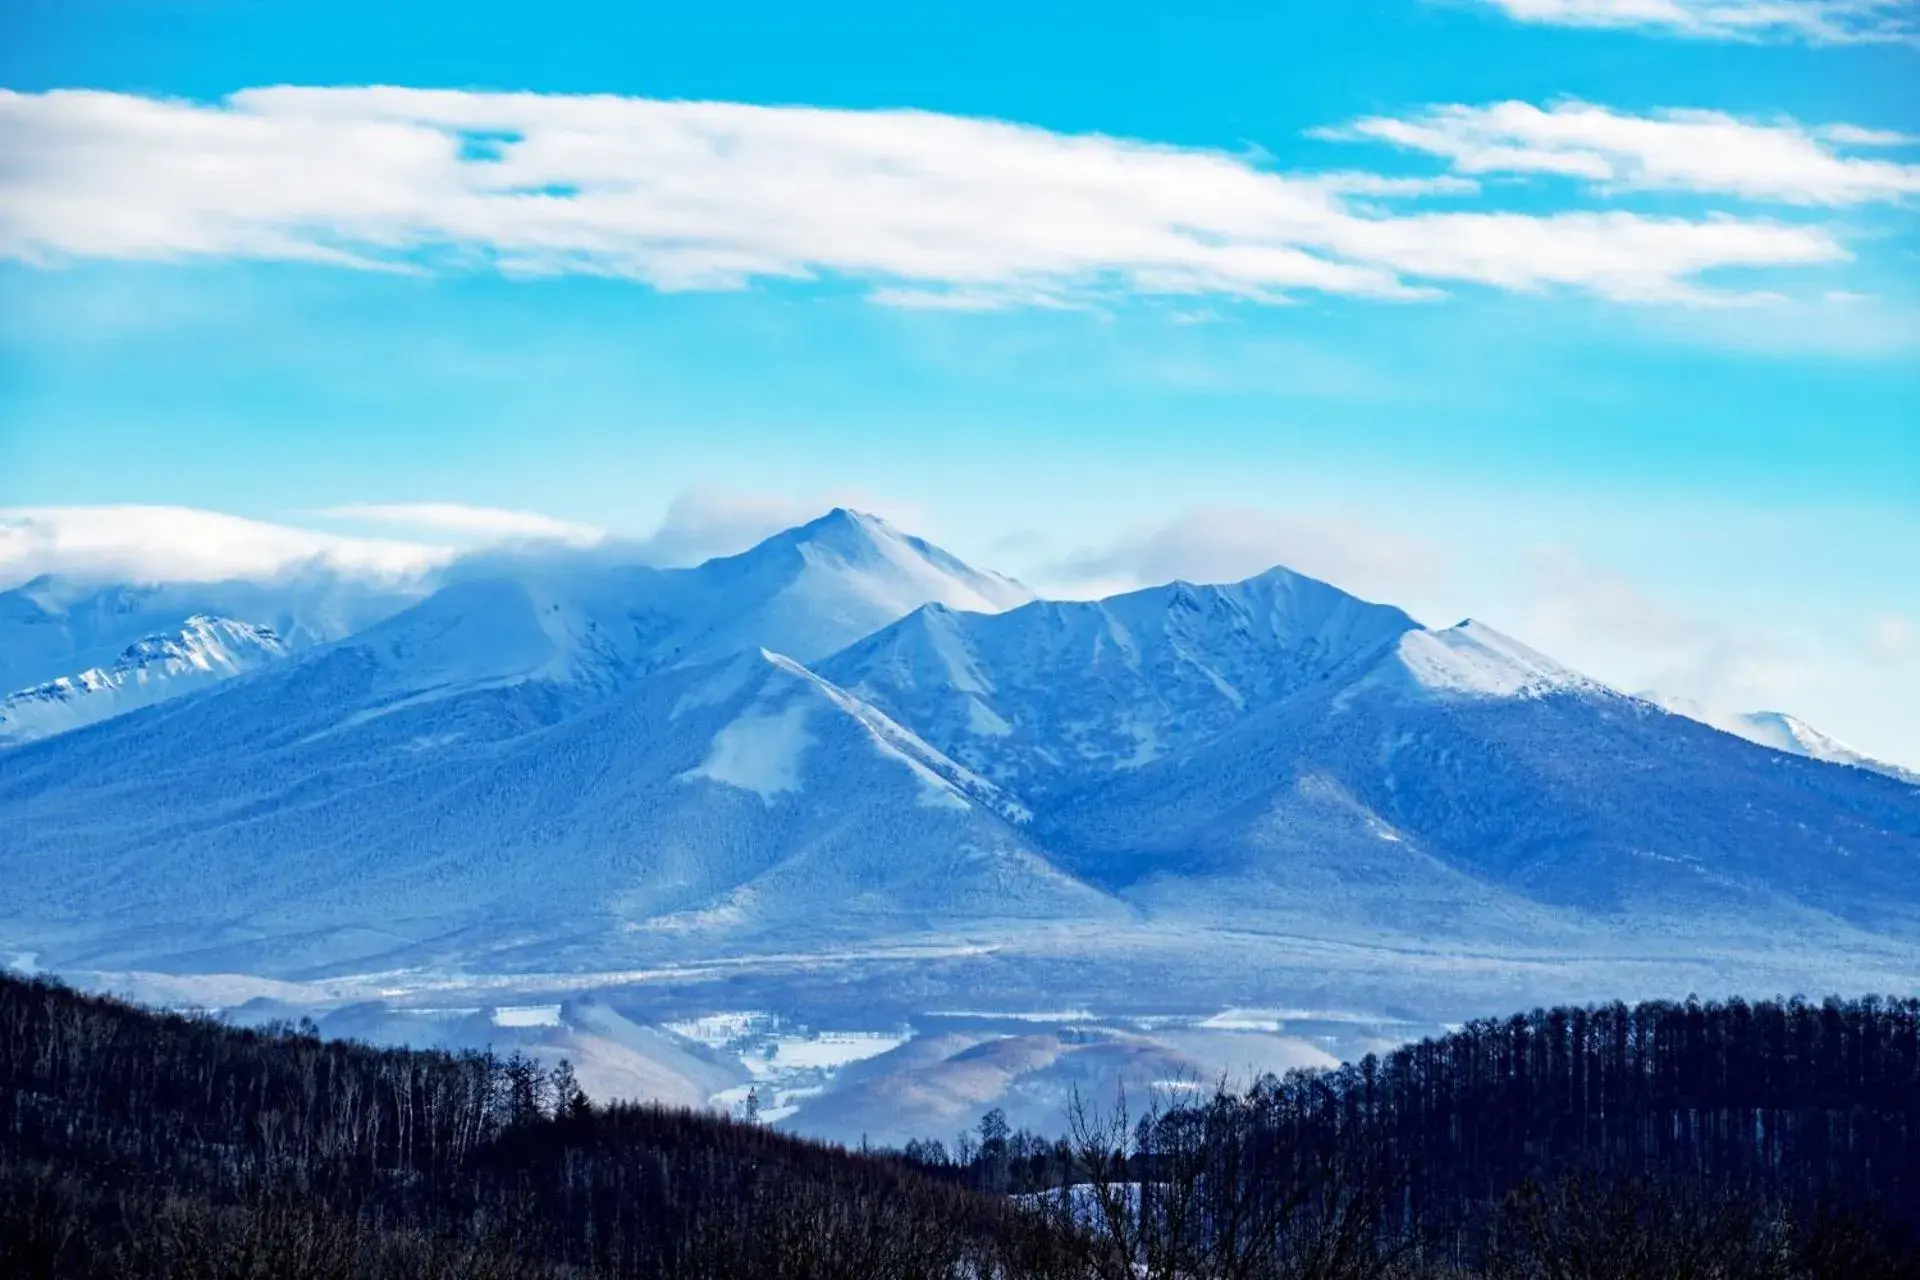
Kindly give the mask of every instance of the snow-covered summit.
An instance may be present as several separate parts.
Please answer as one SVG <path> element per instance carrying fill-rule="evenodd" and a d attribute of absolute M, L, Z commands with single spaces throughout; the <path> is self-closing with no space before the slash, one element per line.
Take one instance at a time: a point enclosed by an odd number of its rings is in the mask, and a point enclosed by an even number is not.
<path fill-rule="evenodd" d="M 493 556 L 450 572 L 448 585 L 420 604 L 345 644 L 376 656 L 388 694 L 396 685 L 422 692 L 526 680 L 545 680 L 593 693 L 614 691 L 649 673 L 766 649 L 805 663 L 818 659 L 930 602 L 987 611 L 1032 598 L 1019 584 L 971 568 L 935 546 L 900 533 L 876 517 L 837 509 L 814 521 L 774 535 L 743 552 L 686 568 L 664 569 L 609 558 L 605 549 L 549 550 L 526 556 Z"/>
<path fill-rule="evenodd" d="M 1718 712 L 1690 699 L 1650 692 L 1640 696 L 1667 711 L 1680 715 L 1772 749 L 1812 759 L 1859 768 L 1920 786 L 1920 773 L 1874 758 L 1811 726 L 1799 718 L 1780 711 Z"/>
<path fill-rule="evenodd" d="M 318 569 L 265 582 L 245 580 L 149 584 L 113 583 L 60 575 L 44 575 L 0 594 L 0 693 L 16 691 L 99 667 L 112 667 L 127 647 L 148 636 L 175 634 L 194 616 L 232 619 L 271 631 L 291 650 L 338 639 L 365 629 L 425 595 L 426 582 L 379 583 Z"/>
<path fill-rule="evenodd" d="M 261 582 L 137 585 L 45 577 L 0 595 L 0 696 L 16 689 L 34 726 L 0 742 L 44 736 L 212 682 L 145 680 L 138 703 L 125 694 L 90 700 L 88 715 L 52 714 L 46 684 L 59 680 L 100 682 L 129 645 L 147 636 L 172 634 L 197 615 L 235 619 L 277 635 L 283 654 L 325 645 L 310 660 L 357 669 L 356 695 L 334 686 L 343 718 L 414 696 L 442 697 L 462 689 L 538 681 L 565 687 L 567 704 L 578 707 L 660 669 L 708 661 L 765 646 L 804 662 L 816 660 L 930 602 L 987 612 L 1028 602 L 1033 595 L 1013 580 L 979 570 L 874 516 L 839 508 L 739 553 L 682 569 L 660 569 L 616 546 L 523 548 L 477 552 L 425 578 L 387 586 L 318 570 Z"/>
<path fill-rule="evenodd" d="M 205 687 L 286 657 L 290 646 L 271 628 L 231 619 L 193 615 L 177 630 L 144 636 L 129 644 L 113 662 L 31 686 L 0 699 L 0 745 L 13 745 L 56 734 L 175 697 L 196 688 Z"/>
<path fill-rule="evenodd" d="M 1008 578 L 977 570 L 936 546 L 898 531 L 879 518 L 838 507 L 818 519 L 773 536 L 739 555 L 712 560 L 680 574 L 676 596 L 686 621 L 672 640 L 677 661 L 700 660 L 764 646 L 804 662 L 816 661 L 931 602 L 966 611 L 993 613 L 1032 601 L 1032 592 Z"/>
<path fill-rule="evenodd" d="M 881 517 L 844 508 L 835 508 L 819 518 L 770 538 L 761 549 L 792 548 L 812 567 L 854 574 L 875 592 L 875 598 L 894 607 L 907 598 L 917 597 L 913 605 L 930 602 L 973 612 L 998 612 L 1033 601 L 1033 593 L 1016 581 L 993 572 L 976 569 L 929 542 L 901 532 Z"/>

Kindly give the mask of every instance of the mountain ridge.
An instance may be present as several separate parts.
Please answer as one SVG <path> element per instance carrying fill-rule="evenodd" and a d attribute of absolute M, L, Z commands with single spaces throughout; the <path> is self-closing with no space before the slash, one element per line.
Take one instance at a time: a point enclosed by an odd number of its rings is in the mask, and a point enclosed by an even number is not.
<path fill-rule="evenodd" d="M 1726 713 L 1714 711 L 1692 700 L 1649 691 L 1639 695 L 1658 707 L 1760 745 L 1789 754 L 1878 773 L 1920 787 L 1920 771 L 1874 758 L 1822 732 L 1789 713 L 1771 710 Z"/>
<path fill-rule="evenodd" d="M 271 629 L 232 619 L 193 614 L 177 630 L 152 633 L 132 642 L 109 666 L 98 666 L 23 689 L 0 699 L 0 747 L 54 735 L 175 697 L 191 690 L 234 677 L 287 657 L 292 648 Z"/>
<path fill-rule="evenodd" d="M 740 553 L 681 570 L 622 563 L 601 550 L 488 557 L 451 569 L 436 591 L 360 629 L 193 694 L 7 750 L 0 804 L 16 872 L 0 893 L 0 926 L 47 954 L 175 968 L 286 972 L 364 964 L 548 965 L 563 968 L 673 963 L 750 946 L 793 956 L 864 947 L 1062 949 L 1051 963 L 1087 964 L 1101 948 L 1196 946 L 1227 936 L 1461 951 L 1490 945 L 1552 956 L 1670 948 L 1689 933 L 1794 965 L 1797 946 L 1920 945 L 1920 792 L 1893 779 L 1770 751 L 1613 690 L 1472 619 L 1442 630 L 1282 567 L 1229 584 L 1172 583 L 1095 601 L 1047 601 L 873 518 L 838 510 Z"/>
<path fill-rule="evenodd" d="M 1178 582 L 1089 602 L 1038 601 L 993 616 L 923 609 L 823 661 L 822 672 L 917 727 L 945 750 L 993 776 L 1050 789 L 1073 782 L 1078 767 L 1127 768 L 1185 748 L 1257 707 L 1341 668 L 1418 624 L 1393 606 L 1367 604 L 1305 575 L 1278 568 L 1237 583 L 1200 585 Z"/>

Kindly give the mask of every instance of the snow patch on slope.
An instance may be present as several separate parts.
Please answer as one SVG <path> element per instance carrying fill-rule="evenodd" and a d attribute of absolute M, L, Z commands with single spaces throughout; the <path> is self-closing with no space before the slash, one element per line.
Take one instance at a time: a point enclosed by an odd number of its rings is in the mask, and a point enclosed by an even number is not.
<path fill-rule="evenodd" d="M 1606 687 L 1483 624 L 1470 620 L 1441 631 L 1413 630 L 1401 637 L 1393 657 L 1399 673 L 1425 692 L 1447 698 L 1521 698 L 1542 696 L 1557 692 L 1605 693 Z"/>
<path fill-rule="evenodd" d="M 778 796 L 806 791 L 805 760 L 820 738 L 809 726 L 817 715 L 831 713 L 850 721 L 873 756 L 908 771 L 918 783 L 920 805 L 965 810 L 977 802 L 1006 820 L 1023 823 L 1032 815 L 996 788 L 872 706 L 784 655 L 763 650 L 724 665 L 680 696 L 671 714 L 673 719 L 732 700 L 759 681 L 758 691 L 745 709 L 717 733 L 702 764 L 680 775 L 683 781 L 706 780 L 752 792 L 770 803 Z"/>
<path fill-rule="evenodd" d="M 703 778 L 752 792 L 769 802 L 780 794 L 802 791 L 800 768 L 806 749 L 815 741 L 806 726 L 812 708 L 804 702 L 795 702 L 777 711 L 752 711 L 726 726 L 716 735 L 711 752 L 703 764 L 681 777 Z"/>

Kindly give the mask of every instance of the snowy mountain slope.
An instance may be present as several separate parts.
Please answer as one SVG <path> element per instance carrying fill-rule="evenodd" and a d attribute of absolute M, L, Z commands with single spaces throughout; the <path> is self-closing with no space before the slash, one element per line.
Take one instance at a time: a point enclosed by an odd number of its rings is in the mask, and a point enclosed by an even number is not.
<path fill-rule="evenodd" d="M 368 691 L 378 705 L 492 684 L 537 680 L 571 687 L 574 706 L 618 690 L 646 672 L 765 646 L 808 660 L 822 656 L 931 601 L 984 611 L 1023 603 L 1032 596 L 1012 581 L 979 571 L 872 516 L 839 510 L 771 538 L 748 551 L 687 569 L 663 570 L 622 560 L 619 546 L 476 554 L 420 581 L 384 585 L 312 573 L 280 582 L 105 587 L 45 578 L 0 596 L 0 695 L 114 667 L 127 646 L 152 635 L 181 631 L 193 615 L 227 617 L 275 632 L 289 653 L 331 640 L 356 647 L 380 670 Z M 157 701 L 171 686 L 149 683 L 145 700 L 89 700 L 89 708 L 103 714 Z M 42 715 L 34 732 L 55 732 L 99 716 Z"/>
<path fill-rule="evenodd" d="M 932 545 L 902 534 L 877 518 L 839 509 L 817 520 L 771 537 L 745 552 L 680 570 L 620 562 L 617 549 L 566 550 L 478 558 L 450 569 L 446 586 L 418 605 L 348 640 L 385 671 L 386 693 L 441 694 L 456 689 L 533 679 L 568 686 L 586 698 L 608 695 L 651 671 L 715 660 L 764 647 L 810 662 L 932 601 L 979 609 L 1004 607 L 1031 598 L 1018 584 L 973 570 Z"/>
<path fill-rule="evenodd" d="M 1203 586 L 1177 583 L 1092 602 L 1038 602 L 993 616 L 929 606 L 824 661 L 821 672 L 881 707 L 970 767 L 1023 794 L 1041 797 L 1107 772 L 1135 768 L 1202 743 L 1246 716 L 1369 659 L 1417 624 L 1397 608 L 1363 602 L 1314 579 L 1279 568 L 1240 583 Z"/>
<path fill-rule="evenodd" d="M 1002 1107 L 1013 1124 L 1042 1128 L 1058 1125 L 1075 1095 L 1110 1109 L 1122 1089 L 1130 1098 L 1150 1097 L 1171 1082 L 1253 1078 L 1258 1072 L 1335 1066 L 1338 1060 L 1304 1039 L 1156 1029 L 1151 1035 L 1125 1028 L 1079 1024 L 1064 1029 L 1038 1026 L 1014 1035 L 943 1029 L 835 1073 L 827 1088 L 801 1101 L 791 1127 L 853 1144 L 864 1136 L 875 1142 L 902 1143 L 926 1134 L 964 1130 L 988 1107 Z"/>
<path fill-rule="evenodd" d="M 47 575 L 0 594 L 0 687 L 10 691 L 112 663 L 126 647 L 146 637 L 180 629 L 193 615 L 228 618 L 272 631 L 295 650 L 354 634 L 424 597 L 432 587 L 429 579 L 385 581 L 345 577 L 331 571 L 311 571 L 271 582 L 235 581 L 200 583 L 116 584 Z"/>
<path fill-rule="evenodd" d="M 177 631 L 146 636 L 128 646 L 112 663 L 30 687 L 0 699 L 0 746 L 7 746 L 63 732 L 175 697 L 287 657 L 290 646 L 271 629 L 231 619 L 192 615 Z"/>
<path fill-rule="evenodd" d="M 1689 699 L 1649 693 L 1641 696 L 1667 711 L 1687 717 L 1755 743 L 1794 755 L 1864 769 L 1920 786 L 1920 773 L 1870 757 L 1787 713 L 1774 711 L 1719 713 Z"/>
<path fill-rule="evenodd" d="M 1920 795 L 1890 780 L 1767 751 L 1617 693 L 1557 666 L 1486 627 L 1471 623 L 1443 632 L 1410 631 L 1369 670 L 1340 687 L 1322 687 L 1277 706 L 1194 751 L 1087 788 L 1044 817 L 1038 831 L 1065 868 L 1169 909 L 1195 910 L 1256 882 L 1338 928 L 1390 922 L 1434 936 L 1472 937 L 1473 913 L 1509 913 L 1525 932 L 1576 916 L 1604 919 L 1625 930 L 1711 915 L 1749 921 L 1755 929 L 1802 926 L 1809 911 L 1908 936 L 1920 930 Z"/>
<path fill-rule="evenodd" d="M 1114 902 L 1054 870 L 1005 815 L 1016 812 L 993 787 L 791 660 L 757 651 L 727 661 L 657 674 L 579 717 L 509 736 L 495 731 L 536 685 L 474 689 L 341 727 L 316 703 L 307 726 L 289 722 L 297 703 L 259 701 L 251 683 L 18 750 L 0 787 L 14 868 L 3 912 L 173 939 L 199 935 L 245 959 L 250 938 L 306 937 L 302 952 L 263 946 L 257 964 L 326 954 L 327 938 L 389 952 L 457 934 L 469 954 L 522 945 L 624 955 L 707 950 L 773 935 L 788 944 L 962 926 L 969 920 L 1096 919 L 1125 913 Z"/>
<path fill-rule="evenodd" d="M 273 582 L 240 581 L 146 585 L 110 584 L 47 576 L 0 594 L 0 698 L 11 704 L 11 712 L 0 712 L 0 745 L 58 732 L 193 691 L 276 658 L 359 632 L 425 595 L 426 580 L 380 581 L 344 577 L 330 571 L 311 571 Z"/>
<path fill-rule="evenodd" d="M 1390 652 L 1356 684 L 1358 689 L 1394 689 L 1400 696 L 1438 700 L 1523 699 L 1568 693 L 1605 699 L 1613 691 L 1484 624 L 1469 619 L 1444 630 L 1411 630 L 1400 636 Z"/>
<path fill-rule="evenodd" d="M 1761 745 L 1826 762 L 1851 766 L 1882 774 L 1920 786 L 1920 774 L 1901 766 L 1873 758 L 1818 730 L 1792 715 L 1777 710 L 1739 713 L 1737 720 L 1744 730 L 1740 735 Z"/>
<path fill-rule="evenodd" d="M 669 571 L 625 562 L 610 548 L 472 558 L 448 569 L 427 597 L 214 688 L 7 751 L 0 773 L 0 942 L 121 967 L 287 973 L 365 966 L 619 968 L 756 952 L 819 956 L 904 937 L 956 946 L 1013 935 L 1070 968 L 1094 944 L 1125 950 L 1148 931 L 1213 947 L 1226 935 L 1327 940 L 1403 955 L 1409 940 L 1463 958 L 1488 945 L 1545 956 L 1669 955 L 1709 921 L 1719 941 L 1771 952 L 1785 939 L 1920 939 L 1920 792 L 1885 778 L 1764 749 L 1619 694 L 1476 622 L 1438 631 L 1283 569 L 1224 586 L 1171 585 L 1096 602 L 1042 602 L 872 518 L 839 510 L 734 556 Z M 72 653 L 123 625 L 108 595 L 80 610 L 16 592 L 1 598 L 0 635 L 59 634 L 24 654 Z"/>

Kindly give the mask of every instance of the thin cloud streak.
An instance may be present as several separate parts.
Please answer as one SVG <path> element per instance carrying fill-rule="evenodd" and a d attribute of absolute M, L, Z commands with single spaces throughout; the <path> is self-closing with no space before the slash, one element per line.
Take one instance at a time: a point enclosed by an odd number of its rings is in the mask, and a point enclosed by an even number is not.
<path fill-rule="evenodd" d="M 535 512 L 447 502 L 419 502 L 411 503 L 356 503 L 322 509 L 314 514 L 330 519 L 383 526 L 420 529 L 486 541 L 523 539 L 559 541 L 574 544 L 590 544 L 607 538 L 608 531 L 598 526 L 560 519 Z"/>
<path fill-rule="evenodd" d="M 216 106 L 92 91 L 0 92 L 0 255 L 46 265 L 79 258 L 295 260 L 366 269 L 490 269 L 518 275 L 593 274 L 633 279 L 667 290 L 738 289 L 759 281 L 838 277 L 864 282 L 892 306 L 1084 305 L 1119 296 L 1223 296 L 1270 303 L 1303 292 L 1392 300 L 1423 299 L 1462 284 L 1528 292 L 1567 288 L 1625 302 L 1711 303 L 1733 299 L 1702 279 L 1717 270 L 1804 267 L 1849 257 L 1828 229 L 1761 219 L 1654 217 L 1620 211 L 1401 211 L 1380 202 L 1465 193 L 1463 181 L 1270 171 L 1244 156 L 914 111 L 854 111 L 582 96 L 376 88 L 244 90 Z"/>
<path fill-rule="evenodd" d="M 1135 528 L 1102 545 L 1083 548 L 1044 566 L 1038 577 L 1046 584 L 1074 596 L 1095 596 L 1177 580 L 1213 583 L 1238 581 L 1280 566 L 1315 577 L 1370 599 L 1396 601 L 1429 582 L 1445 568 L 1445 554 L 1434 545 L 1362 519 L 1326 512 L 1285 512 L 1230 505 L 1204 505 L 1183 510 L 1163 523 Z"/>
<path fill-rule="evenodd" d="M 1317 135 L 1333 139 L 1375 141 L 1444 157 L 1459 175 L 1544 174 L 1580 179 L 1604 190 L 1652 190 L 1709 193 L 1784 204 L 1840 206 L 1903 200 L 1920 194 L 1920 164 L 1841 154 L 1841 146 L 1889 148 L 1907 143 L 1900 136 L 1843 125 L 1813 130 L 1792 121 L 1756 122 L 1709 110 L 1677 110 L 1635 116 L 1573 100 L 1544 109 L 1518 100 L 1484 106 L 1444 104 L 1407 117 L 1372 116 Z"/>
<path fill-rule="evenodd" d="M 1914 21 L 1912 0 L 1484 0 L 1517 21 L 1546 25 L 1608 29 L 1636 29 L 1689 38 L 1741 41 L 1796 40 L 1814 44 L 1842 44 L 1912 42 L 1920 32 Z"/>

